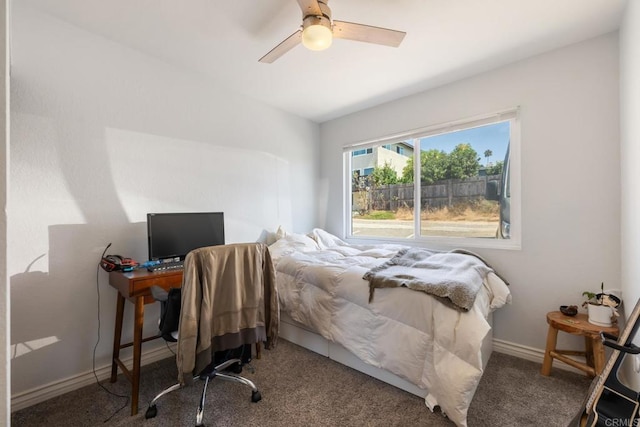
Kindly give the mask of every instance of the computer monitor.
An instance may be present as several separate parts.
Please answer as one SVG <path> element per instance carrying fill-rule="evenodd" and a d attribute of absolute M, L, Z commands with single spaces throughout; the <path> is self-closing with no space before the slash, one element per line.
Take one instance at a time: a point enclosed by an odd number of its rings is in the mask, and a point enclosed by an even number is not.
<path fill-rule="evenodd" d="M 147 213 L 147 226 L 149 259 L 162 261 L 178 258 L 182 261 L 190 251 L 198 248 L 225 244 L 224 227 L 224 217 L 223 212 L 201 212 L 197 213 Z"/>

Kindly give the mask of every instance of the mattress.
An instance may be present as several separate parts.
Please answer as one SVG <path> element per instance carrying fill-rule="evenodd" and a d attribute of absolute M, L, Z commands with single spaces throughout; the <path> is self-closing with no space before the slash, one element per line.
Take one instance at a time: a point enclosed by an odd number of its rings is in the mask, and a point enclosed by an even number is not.
<path fill-rule="evenodd" d="M 457 425 L 466 427 L 466 415 L 486 363 L 483 345 L 491 330 L 489 319 L 492 312 L 510 301 L 511 297 L 507 284 L 492 270 L 485 277 L 472 306 L 468 311 L 455 310 L 426 293 L 402 287 L 376 289 L 373 301 L 369 303 L 369 283 L 362 278 L 368 271 L 385 263 L 406 247 L 401 245 L 350 245 L 322 230 L 316 229 L 308 235 L 286 235 L 269 247 L 276 269 L 276 280 L 282 312 L 302 326 L 320 335 L 329 342 L 338 344 L 366 364 L 387 371 L 425 391 L 425 403 L 432 409 L 437 405 Z"/>

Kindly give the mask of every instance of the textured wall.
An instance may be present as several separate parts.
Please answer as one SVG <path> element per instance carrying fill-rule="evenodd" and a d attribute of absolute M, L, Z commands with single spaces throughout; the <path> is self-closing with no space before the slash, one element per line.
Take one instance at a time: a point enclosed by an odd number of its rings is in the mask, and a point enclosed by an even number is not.
<path fill-rule="evenodd" d="M 274 230 L 281 224 L 291 231 L 307 231 L 315 224 L 315 185 L 317 181 L 318 125 L 226 90 L 222 85 L 71 26 L 30 9 L 24 2 L 15 2 L 12 20 L 11 184 L 9 218 L 9 264 L 11 297 L 12 394 L 18 394 L 47 384 L 90 373 L 98 328 L 98 288 L 100 292 L 101 340 L 96 352 L 96 367 L 110 365 L 116 292 L 108 286 L 106 273 L 99 271 L 96 284 L 97 264 L 105 244 L 113 242 L 110 252 L 146 260 L 146 212 L 225 211 L 227 242 L 257 241 L 265 230 Z M 157 329 L 158 308 L 154 305 L 147 309 L 145 336 Z M 125 314 L 125 335 L 132 336 L 131 308 Z M 159 342 L 145 344 L 145 349 L 165 345 Z"/>
<path fill-rule="evenodd" d="M 564 304 L 581 302 L 581 291 L 597 288 L 602 281 L 614 289 L 620 286 L 620 216 L 618 53 L 617 34 L 611 34 L 522 61 L 496 70 L 325 123 L 321 125 L 321 188 L 326 188 L 326 200 L 321 221 L 329 231 L 342 235 L 343 201 L 341 146 L 419 128 L 494 112 L 517 106 L 521 108 L 521 156 L 522 250 L 477 250 L 511 282 L 514 303 L 495 314 L 495 337 L 522 346 L 524 351 L 544 349 L 547 329 L 545 313 Z M 581 345 L 581 341 L 570 337 L 575 344 Z"/>

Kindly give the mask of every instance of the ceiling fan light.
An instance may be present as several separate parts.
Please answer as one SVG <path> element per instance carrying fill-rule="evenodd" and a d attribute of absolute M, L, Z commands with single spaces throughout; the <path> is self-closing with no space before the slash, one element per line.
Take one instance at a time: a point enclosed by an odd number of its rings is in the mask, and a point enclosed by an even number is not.
<path fill-rule="evenodd" d="M 332 34 L 331 29 L 323 25 L 318 24 L 316 25 L 310 25 L 304 28 L 302 35 L 302 44 L 308 49 L 316 51 L 320 51 L 328 48 L 332 43 Z"/>

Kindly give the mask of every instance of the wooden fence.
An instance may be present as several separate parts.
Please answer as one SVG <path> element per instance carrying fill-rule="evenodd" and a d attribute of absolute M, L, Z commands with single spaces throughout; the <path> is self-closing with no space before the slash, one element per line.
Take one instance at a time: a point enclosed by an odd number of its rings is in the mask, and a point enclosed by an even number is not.
<path fill-rule="evenodd" d="M 434 184 L 421 186 L 421 210 L 430 209 L 436 209 L 457 204 L 461 202 L 468 202 L 485 198 L 487 182 L 491 180 L 501 181 L 501 175 L 493 175 L 491 176 L 478 176 L 466 179 L 452 179 L 440 181 Z M 361 188 L 355 185 L 352 191 L 352 210 L 357 211 L 381 210 L 396 211 L 400 208 L 407 208 L 412 210 L 414 206 L 414 183 L 408 184 L 395 184 Z"/>

